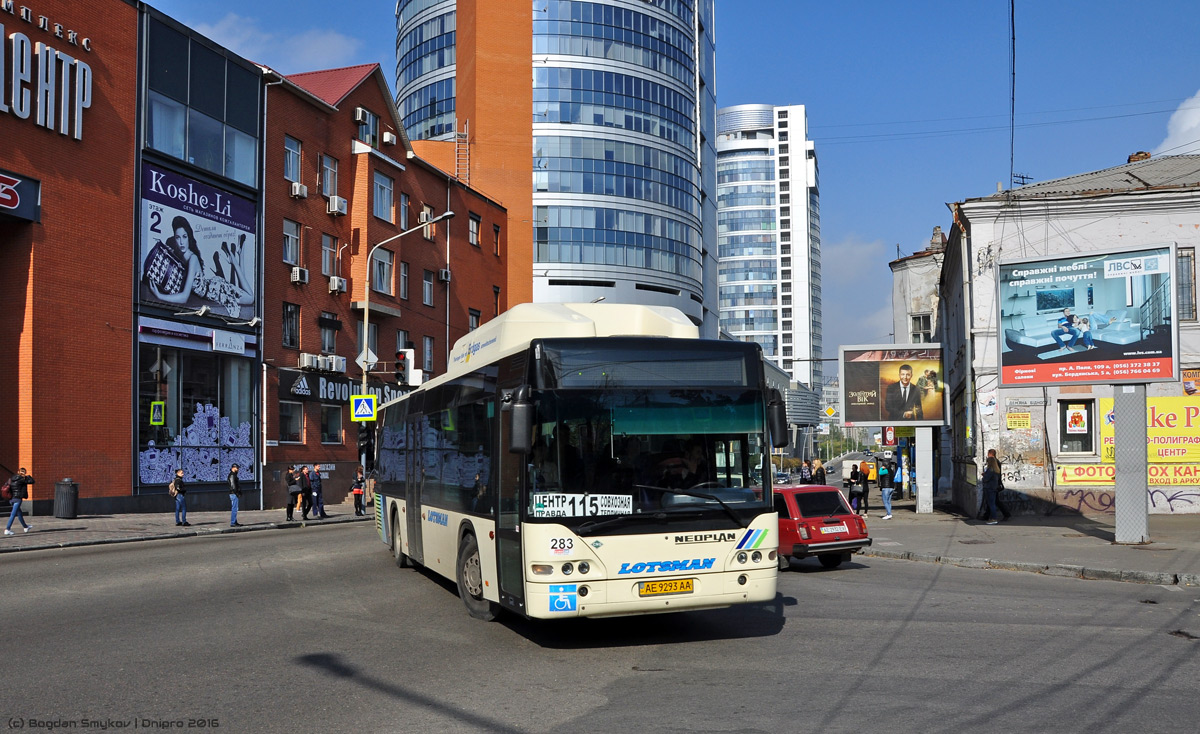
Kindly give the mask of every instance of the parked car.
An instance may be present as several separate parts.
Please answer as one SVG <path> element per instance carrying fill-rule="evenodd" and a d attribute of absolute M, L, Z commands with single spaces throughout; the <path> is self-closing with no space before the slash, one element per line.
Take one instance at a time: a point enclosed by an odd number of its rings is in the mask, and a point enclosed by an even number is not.
<path fill-rule="evenodd" d="M 789 558 L 801 559 L 816 556 L 824 568 L 835 568 L 851 558 L 851 554 L 872 544 L 864 518 L 858 515 L 849 507 L 843 494 L 835 487 L 823 485 L 806 485 L 775 488 L 775 506 L 779 516 L 780 543 L 778 552 L 780 569 L 789 568 Z"/>

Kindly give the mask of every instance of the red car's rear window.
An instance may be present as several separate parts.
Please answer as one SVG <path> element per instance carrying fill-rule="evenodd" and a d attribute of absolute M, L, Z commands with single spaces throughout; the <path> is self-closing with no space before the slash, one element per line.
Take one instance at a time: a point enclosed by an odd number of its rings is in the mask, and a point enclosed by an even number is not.
<path fill-rule="evenodd" d="M 796 492 L 794 498 L 798 511 L 802 517 L 827 516 L 833 514 L 849 514 L 853 511 L 846 505 L 840 493 L 835 490 L 830 491 L 808 492 Z"/>

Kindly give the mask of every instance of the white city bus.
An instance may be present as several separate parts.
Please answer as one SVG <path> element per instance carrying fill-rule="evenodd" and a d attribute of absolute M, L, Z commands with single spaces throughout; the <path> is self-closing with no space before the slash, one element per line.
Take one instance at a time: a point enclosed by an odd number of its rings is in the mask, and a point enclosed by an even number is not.
<path fill-rule="evenodd" d="M 501 608 L 532 618 L 595 617 L 714 608 L 773 599 L 776 593 L 778 536 L 771 487 L 751 477 L 771 476 L 768 447 L 786 445 L 786 418 L 778 392 L 766 387 L 759 345 L 744 342 L 700 340 L 696 328 L 678 309 L 610 304 L 523 304 L 459 339 L 451 353 L 448 373 L 381 407 L 377 449 L 376 518 L 381 540 L 389 545 L 399 567 L 417 563 L 455 581 L 470 615 L 491 620 Z"/>

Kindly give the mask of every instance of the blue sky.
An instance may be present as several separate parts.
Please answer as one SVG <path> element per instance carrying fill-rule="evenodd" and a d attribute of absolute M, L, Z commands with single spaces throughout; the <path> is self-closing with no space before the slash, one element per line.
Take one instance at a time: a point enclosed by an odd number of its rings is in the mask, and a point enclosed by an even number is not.
<path fill-rule="evenodd" d="M 1008 0 L 815 1 L 811 0 L 717 0 L 717 104 L 805 104 L 820 166 L 825 354 L 836 357 L 838 344 L 891 341 L 890 259 L 925 248 L 935 224 L 950 230 L 949 202 L 987 195 L 1009 180 L 1010 29 Z M 1200 3 L 1165 0 L 1094 0 L 1071 2 L 1016 0 L 1016 102 L 1013 168 L 1037 181 L 1120 165 L 1135 151 L 1200 153 Z M 151 0 L 150 4 L 243 55 L 288 73 L 370 62 L 380 62 L 390 78 L 395 67 L 393 0 L 257 0 Z"/>

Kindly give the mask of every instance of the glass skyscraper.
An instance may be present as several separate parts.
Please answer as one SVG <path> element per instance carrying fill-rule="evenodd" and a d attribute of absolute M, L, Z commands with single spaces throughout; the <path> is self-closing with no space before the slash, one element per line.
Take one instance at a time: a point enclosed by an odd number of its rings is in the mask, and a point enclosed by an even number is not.
<path fill-rule="evenodd" d="M 401 0 L 397 4 L 397 103 L 410 140 L 455 140 L 459 160 L 467 160 L 471 185 L 498 198 L 509 210 L 509 306 L 519 302 L 605 301 L 674 306 L 685 312 L 709 337 L 717 334 L 715 254 L 704 243 L 716 241 L 713 0 L 531 0 L 529 11 L 491 0 Z M 528 99 L 527 123 L 512 119 Z"/>
<path fill-rule="evenodd" d="M 717 113 L 717 189 L 720 328 L 737 338 L 761 343 L 765 356 L 797 380 L 819 391 L 823 383 L 821 317 L 821 273 L 818 169 L 814 143 L 807 139 L 807 121 L 804 106 L 778 106 L 751 104 L 722 108 Z"/>

